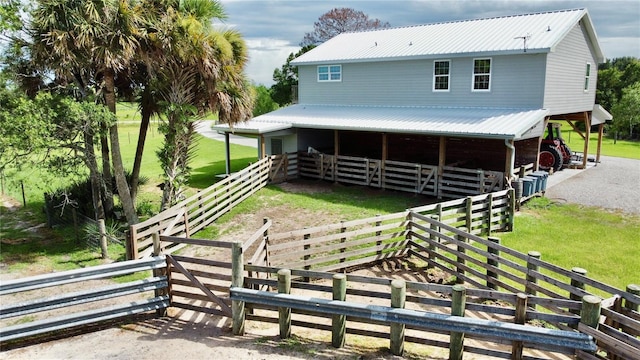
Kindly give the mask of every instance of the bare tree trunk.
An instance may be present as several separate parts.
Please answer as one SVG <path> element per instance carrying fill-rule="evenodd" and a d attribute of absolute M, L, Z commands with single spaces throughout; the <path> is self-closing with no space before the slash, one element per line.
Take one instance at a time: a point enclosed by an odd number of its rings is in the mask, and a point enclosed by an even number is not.
<path fill-rule="evenodd" d="M 109 130 L 113 168 L 118 192 L 128 224 L 131 225 L 138 223 L 138 219 L 133 202 L 131 197 L 130 190 L 125 177 L 118 135 L 118 126 L 116 120 Z M 114 78 L 113 70 L 107 69 L 104 74 L 104 90 L 105 102 L 110 111 L 115 114 L 116 108 Z"/>
<path fill-rule="evenodd" d="M 85 161 L 90 172 L 90 179 L 92 198 L 95 218 L 93 220 L 105 219 L 105 211 L 102 200 L 100 175 L 95 155 L 95 151 L 93 139 L 93 132 L 89 129 L 85 129 L 84 134 L 84 143 Z"/>
<path fill-rule="evenodd" d="M 104 208 L 105 214 L 111 214 L 114 208 L 112 174 L 109 148 L 110 149 L 108 138 L 108 133 L 109 129 L 103 124 L 101 124 L 101 133 L 100 137 L 102 160 L 102 180 L 105 197 Z"/>
<path fill-rule="evenodd" d="M 149 86 L 147 86 L 143 92 L 143 98 L 141 104 L 142 109 L 141 112 L 141 121 L 134 163 L 132 171 L 131 186 L 131 198 L 135 205 L 137 196 L 137 192 L 139 184 L 139 176 L 141 168 L 141 163 L 145 145 L 147 132 L 149 127 L 152 112 L 147 102 L 146 97 L 150 96 Z"/>

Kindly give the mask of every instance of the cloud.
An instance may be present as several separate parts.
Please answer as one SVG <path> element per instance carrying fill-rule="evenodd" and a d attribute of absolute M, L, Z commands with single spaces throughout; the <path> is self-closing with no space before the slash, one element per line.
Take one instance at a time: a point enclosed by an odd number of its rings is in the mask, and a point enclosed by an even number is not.
<path fill-rule="evenodd" d="M 296 52 L 305 33 L 312 31 L 314 22 L 323 14 L 336 7 L 349 7 L 363 12 L 371 18 L 376 18 L 389 23 L 393 27 L 501 16 L 547 11 L 581 8 L 587 8 L 592 19 L 602 47 L 607 58 L 630 56 L 640 57 L 640 0 L 615 0 L 611 1 L 591 0 L 574 1 L 570 0 L 415 0 L 364 0 L 338 1 L 328 0 L 318 1 L 296 0 L 221 0 L 229 17 L 225 24 L 242 33 L 250 47 L 250 61 L 247 71 L 250 78 L 257 83 L 268 85 L 272 83 L 273 70 L 280 67 L 291 52 Z"/>
<path fill-rule="evenodd" d="M 246 71 L 250 79 L 257 84 L 269 85 L 273 84 L 272 76 L 274 69 L 282 67 L 290 53 L 298 51 L 299 46 L 291 46 L 288 40 L 268 38 L 250 38 L 245 40 L 247 44 L 249 52 L 249 61 L 247 65 Z"/>

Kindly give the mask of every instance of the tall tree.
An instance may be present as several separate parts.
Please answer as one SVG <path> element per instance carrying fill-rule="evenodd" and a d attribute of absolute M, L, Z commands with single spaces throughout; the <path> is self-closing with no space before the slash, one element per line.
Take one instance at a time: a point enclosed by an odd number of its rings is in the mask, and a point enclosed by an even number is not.
<path fill-rule="evenodd" d="M 84 1 L 42 0 L 37 3 L 33 12 L 30 33 L 32 40 L 32 58 L 35 63 L 45 64 L 60 77 L 72 79 L 83 93 L 92 81 L 97 84 L 104 102 L 111 112 L 115 113 L 115 76 L 128 67 L 137 52 L 141 19 L 136 2 L 124 0 L 92 0 Z M 109 129 L 109 135 L 114 174 L 119 195 L 127 221 L 132 224 L 137 222 L 137 217 L 125 177 L 119 143 L 117 121 Z"/>
<path fill-rule="evenodd" d="M 159 18 L 154 32 L 149 33 L 150 46 L 154 49 L 154 54 L 147 59 L 148 70 L 156 80 L 149 84 L 151 92 L 157 96 L 150 101 L 155 101 L 162 116 L 163 124 L 160 129 L 165 134 L 165 143 L 158 153 L 162 164 L 165 178 L 163 190 L 163 207 L 171 206 L 179 197 L 182 186 L 187 182 L 189 171 L 189 153 L 193 143 L 194 123 L 198 116 L 210 112 L 218 112 L 220 121 L 232 124 L 239 121 L 243 121 L 251 116 L 253 105 L 250 88 L 243 71 L 247 61 L 247 48 L 240 34 L 231 30 L 219 31 L 212 26 L 212 21 L 223 17 L 219 3 L 214 1 L 193 0 L 191 1 L 169 2 L 169 6 L 158 14 Z"/>
<path fill-rule="evenodd" d="M 640 82 L 636 82 L 635 84 L 624 89 L 623 94 L 619 101 L 612 107 L 612 114 L 614 118 L 613 123 L 614 131 L 625 137 L 634 138 L 638 138 L 638 131 L 636 130 L 640 125 Z"/>
<path fill-rule="evenodd" d="M 361 11 L 355 10 L 351 8 L 334 8 L 319 17 L 318 21 L 314 23 L 314 31 L 305 34 L 300 46 L 313 45 L 318 45 L 344 32 L 352 32 L 376 29 L 390 28 L 390 24 L 377 19 L 370 19 L 368 15 Z"/>
<path fill-rule="evenodd" d="M 293 95 L 292 91 L 293 87 L 298 85 L 298 69 L 290 64 L 291 61 L 316 47 L 313 45 L 306 45 L 296 53 L 290 53 L 285 63 L 280 69 L 275 69 L 273 73 L 273 79 L 275 83 L 271 86 L 270 91 L 272 99 L 280 106 L 285 106 L 289 104 L 293 101 Z"/>

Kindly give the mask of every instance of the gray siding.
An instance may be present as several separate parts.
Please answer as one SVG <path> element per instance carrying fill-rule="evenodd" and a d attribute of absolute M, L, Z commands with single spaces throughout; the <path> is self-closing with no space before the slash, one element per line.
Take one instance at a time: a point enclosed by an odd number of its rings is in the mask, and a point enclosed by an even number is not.
<path fill-rule="evenodd" d="M 595 98 L 597 79 L 597 70 L 598 64 L 592 49 L 582 25 L 577 24 L 571 32 L 559 43 L 554 52 L 549 53 L 547 57 L 547 63 L 546 86 L 544 98 L 544 107 L 550 110 L 551 114 L 561 114 L 588 111 L 593 109 Z M 591 76 L 588 91 L 584 91 L 585 72 L 587 63 L 591 63 Z"/>
<path fill-rule="evenodd" d="M 538 108 L 542 105 L 544 89 L 545 54 L 524 54 L 520 55 L 498 56 L 492 57 L 491 92 L 472 92 L 472 78 L 473 58 L 440 58 L 451 61 L 450 92 L 432 92 L 433 60 L 416 60 L 342 64 L 342 82 L 316 82 L 316 66 L 300 66 L 299 102 L 310 104 L 415 106 L 466 106 Z"/>

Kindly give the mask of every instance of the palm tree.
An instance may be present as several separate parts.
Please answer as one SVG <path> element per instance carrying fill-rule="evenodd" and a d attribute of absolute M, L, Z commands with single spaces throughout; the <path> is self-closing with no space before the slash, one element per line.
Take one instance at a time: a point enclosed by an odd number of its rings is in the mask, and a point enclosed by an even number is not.
<path fill-rule="evenodd" d="M 163 207 L 169 206 L 175 201 L 188 177 L 188 161 L 193 142 L 193 121 L 197 115 L 218 111 L 222 120 L 229 123 L 246 120 L 252 112 L 252 100 L 250 96 L 249 86 L 244 77 L 243 72 L 247 57 L 246 47 L 239 33 L 232 31 L 218 31 L 212 27 L 213 20 L 226 18 L 221 6 L 217 1 L 192 0 L 160 2 L 167 6 L 156 12 L 156 19 L 147 36 L 148 71 L 155 82 L 146 84 L 142 94 L 155 96 L 142 97 L 143 127 L 148 125 L 145 115 L 151 113 L 150 109 L 162 111 L 166 124 L 161 128 L 165 134 L 165 147 L 159 151 L 165 174 L 165 182 L 163 190 Z"/>
<path fill-rule="evenodd" d="M 74 80 L 80 89 L 86 89 L 92 82 L 97 83 L 104 103 L 114 114 L 116 110 L 115 84 L 114 80 L 117 73 L 126 69 L 137 54 L 138 40 L 142 35 L 140 24 L 142 20 L 135 2 L 128 0 L 90 0 L 86 1 L 42 0 L 36 6 L 32 17 L 33 59 L 36 63 L 46 64 L 59 76 L 65 76 Z M 108 129 L 111 149 L 111 158 L 118 192 L 128 224 L 135 224 L 138 220 L 124 173 L 118 136 L 117 121 Z M 103 150 L 108 145 L 103 140 Z M 109 167 L 105 166 L 105 172 L 109 173 Z"/>

